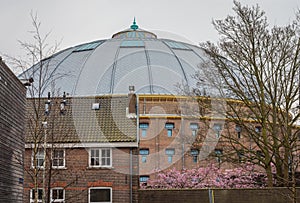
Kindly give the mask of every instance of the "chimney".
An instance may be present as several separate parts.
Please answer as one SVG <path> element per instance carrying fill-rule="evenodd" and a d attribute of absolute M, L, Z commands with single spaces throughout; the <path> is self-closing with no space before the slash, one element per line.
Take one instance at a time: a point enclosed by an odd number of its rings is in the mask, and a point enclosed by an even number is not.
<path fill-rule="evenodd" d="M 136 99 L 135 88 L 135 86 L 129 86 L 128 102 L 128 111 L 129 115 L 136 115 L 136 105 L 137 107 L 136 101 L 137 97 Z"/>

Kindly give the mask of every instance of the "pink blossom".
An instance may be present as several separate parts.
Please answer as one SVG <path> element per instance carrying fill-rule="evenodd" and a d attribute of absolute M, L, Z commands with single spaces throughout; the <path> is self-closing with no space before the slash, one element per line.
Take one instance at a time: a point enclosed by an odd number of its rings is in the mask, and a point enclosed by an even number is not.
<path fill-rule="evenodd" d="M 140 186 L 143 188 L 162 188 L 166 189 L 175 188 L 258 188 L 266 186 L 266 174 L 256 171 L 254 166 L 250 164 L 245 164 L 237 168 L 224 170 L 217 167 L 211 164 L 206 167 L 197 168 L 193 169 L 186 169 L 178 170 L 174 168 L 166 171 L 156 171 L 156 179 L 149 179 L 146 185 Z"/>

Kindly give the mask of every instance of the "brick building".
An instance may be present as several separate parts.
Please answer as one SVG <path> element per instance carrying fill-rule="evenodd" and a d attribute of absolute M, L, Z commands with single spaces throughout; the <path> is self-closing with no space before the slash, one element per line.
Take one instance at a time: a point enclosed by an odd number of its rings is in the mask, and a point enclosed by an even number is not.
<path fill-rule="evenodd" d="M 40 112 L 44 126 L 40 123 L 39 134 L 34 134 L 32 122 L 34 122 L 31 116 L 35 113 L 33 106 L 34 101 L 37 102 L 35 98 L 27 99 L 28 106 L 26 136 L 25 165 L 25 179 L 24 202 L 33 202 L 35 195 L 34 191 L 35 186 L 33 177 L 37 168 L 38 201 L 42 201 L 44 197 L 48 203 L 49 201 L 60 202 L 136 202 L 137 198 L 138 180 L 137 175 L 138 165 L 136 157 L 137 149 L 136 119 L 127 117 L 126 110 L 128 108 L 129 98 L 127 95 L 119 96 L 112 95 L 89 98 L 78 97 L 76 98 L 54 98 L 41 100 L 43 107 Z M 45 109 L 44 105 L 49 103 L 49 108 Z M 36 158 L 36 164 L 34 161 L 34 155 Z"/>
<path fill-rule="evenodd" d="M 25 110 L 26 96 L 26 88 L 17 78 L 0 58 L 0 149 L 1 153 L 0 164 L 0 202 L 22 203 L 23 179 L 23 167 L 24 145 L 24 133 L 23 135 L 24 127 Z"/>
<path fill-rule="evenodd" d="M 140 29 L 135 22 L 129 28 L 115 34 L 109 39 L 99 40 L 79 45 L 60 51 L 25 71 L 21 76 L 32 77 L 40 77 L 35 72 L 45 65 L 43 76 L 48 77 L 47 84 L 41 93 L 41 100 L 35 95 L 28 99 L 25 164 L 25 169 L 30 172 L 25 176 L 24 202 L 32 202 L 35 195 L 39 195 L 39 200 L 45 198 L 62 202 L 137 202 L 137 190 L 140 183 L 146 182 L 150 176 L 155 176 L 155 171 L 175 167 L 179 169 L 203 166 L 209 162 L 220 164 L 223 151 L 227 145 L 222 142 L 221 133 L 231 133 L 241 138 L 241 129 L 233 123 L 228 122 L 222 112 L 227 105 L 226 100 L 212 99 L 218 97 L 217 88 L 211 85 L 208 80 L 197 81 L 193 77 L 195 73 L 203 74 L 199 66 L 206 58 L 205 51 L 194 45 L 169 39 L 158 38 L 154 33 Z M 192 91 L 197 90 L 198 97 L 182 96 L 187 86 Z M 47 96 L 48 92 L 63 92 L 63 95 Z M 32 118 L 39 116 L 32 128 Z M 34 186 L 38 185 L 38 192 L 34 191 Z M 39 181 L 34 185 L 34 178 Z M 34 83 L 35 88 L 40 84 Z"/>

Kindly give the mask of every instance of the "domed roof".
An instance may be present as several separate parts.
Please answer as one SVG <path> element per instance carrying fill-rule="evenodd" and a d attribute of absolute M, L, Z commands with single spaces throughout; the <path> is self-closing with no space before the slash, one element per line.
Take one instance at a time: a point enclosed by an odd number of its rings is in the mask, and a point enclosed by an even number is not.
<path fill-rule="evenodd" d="M 73 96 L 88 96 L 108 94 L 127 94 L 129 86 L 135 86 L 135 90 L 137 94 L 178 94 L 178 90 L 175 85 L 182 84 L 191 87 L 196 87 L 196 81 L 192 78 L 198 69 L 199 64 L 205 59 L 205 54 L 202 49 L 194 45 L 168 39 L 160 39 L 153 33 L 140 29 L 134 21 L 130 28 L 113 35 L 111 39 L 98 40 L 69 48 L 61 51 L 42 61 L 43 64 L 47 66 L 47 71 L 48 77 L 51 73 L 51 81 L 42 95 L 46 96 L 46 92 L 50 91 L 54 84 L 55 88 L 61 92 L 66 92 Z M 37 64 L 26 71 L 19 76 L 20 77 L 31 75 L 39 69 L 39 65 Z M 39 80 L 35 79 L 35 83 Z"/>

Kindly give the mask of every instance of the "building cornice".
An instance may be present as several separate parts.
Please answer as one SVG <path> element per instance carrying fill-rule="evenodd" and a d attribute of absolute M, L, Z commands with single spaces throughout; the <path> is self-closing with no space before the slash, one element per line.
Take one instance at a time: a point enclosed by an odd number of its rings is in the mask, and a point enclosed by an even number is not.
<path fill-rule="evenodd" d="M 115 148 L 127 148 L 138 147 L 138 143 L 136 142 L 117 142 L 115 143 L 56 143 L 52 144 L 52 143 L 47 144 L 47 148 L 100 148 L 104 147 Z M 28 149 L 34 148 L 34 144 L 27 143 L 26 145 L 25 143 L 25 148 Z M 42 147 L 44 146 L 42 145 L 41 145 Z"/>

